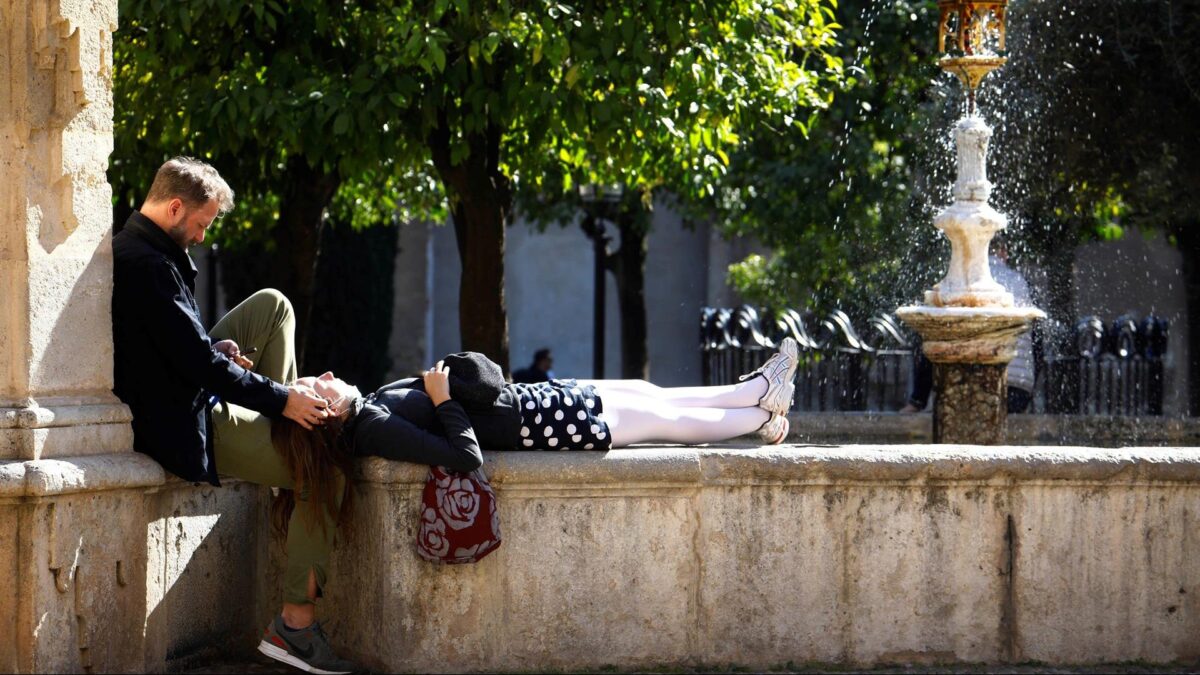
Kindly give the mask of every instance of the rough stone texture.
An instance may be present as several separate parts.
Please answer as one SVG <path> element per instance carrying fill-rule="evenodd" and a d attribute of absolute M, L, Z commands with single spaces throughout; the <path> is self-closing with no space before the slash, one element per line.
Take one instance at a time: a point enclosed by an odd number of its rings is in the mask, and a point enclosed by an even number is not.
<path fill-rule="evenodd" d="M 1006 365 L 1014 358 L 1017 336 L 1028 328 L 1034 318 L 1045 317 L 1037 308 L 989 307 L 975 308 L 955 307 L 901 307 L 896 314 L 923 336 L 923 353 L 934 365 L 934 387 L 935 393 L 933 435 L 935 442 L 984 444 L 1003 443 L 1006 411 Z"/>
<path fill-rule="evenodd" d="M 158 464 L 135 452 L 67 459 L 0 463 L 0 568 L 10 581 L 9 592 L 0 595 L 0 672 L 158 671 L 187 667 L 217 651 L 228 654 L 230 644 L 253 646 L 261 563 L 267 559 L 260 530 L 264 521 L 265 490 L 235 481 L 219 490 L 167 479 Z"/>
<path fill-rule="evenodd" d="M 1200 446 L 1200 419 L 1194 418 L 1018 414 L 1007 416 L 1007 445 L 1085 445 L 1104 448 L 1136 446 Z M 903 414 L 892 412 L 831 412 L 827 413 L 793 413 L 789 415 L 791 441 L 799 443 L 839 444 L 855 443 L 900 444 L 932 442 L 932 415 L 927 413 Z"/>
<path fill-rule="evenodd" d="M 263 565 L 267 562 L 266 507 L 270 492 L 256 485 L 226 480 L 221 488 L 195 486 L 173 479 L 158 490 L 145 495 L 144 545 L 147 551 L 145 594 L 145 632 L 142 668 L 145 673 L 192 667 L 215 657 L 246 653 L 254 648 L 263 625 L 257 622 Z"/>
<path fill-rule="evenodd" d="M 1014 358 L 1017 337 L 1028 330 L 1033 319 L 1046 318 L 1043 311 L 1030 307 L 947 307 L 907 306 L 896 309 L 896 315 L 922 336 L 922 351 L 929 360 L 936 363 L 965 363 L 1006 364 Z"/>
<path fill-rule="evenodd" d="M 994 365 L 949 363 L 934 363 L 934 386 L 936 392 L 933 415 L 933 441 L 937 443 L 996 445 L 1004 442 L 1007 407 L 1006 364 Z"/>
<path fill-rule="evenodd" d="M 129 414 L 112 396 L 111 283 L 111 190 L 104 175 L 112 147 L 111 34 L 116 26 L 116 0 L 1 0 L 0 5 L 0 153 L 0 324 L 0 458 L 36 459 L 40 457 L 81 454 L 83 447 L 100 454 L 130 449 Z"/>
<path fill-rule="evenodd" d="M 1200 539 L 1190 532 L 1200 509 L 1200 449 L 1134 449 L 969 447 L 935 446 L 738 449 L 706 448 L 640 448 L 603 454 L 490 453 L 485 468 L 498 492 L 505 545 L 478 565 L 436 567 L 417 558 L 413 547 L 423 467 L 372 460 L 362 463 L 363 488 L 353 531 L 346 533 L 336 552 L 323 614 L 338 621 L 335 640 L 349 653 L 378 669 L 408 671 L 592 669 L 612 664 L 624 668 L 732 663 L 754 668 L 809 662 L 867 665 L 888 662 L 1077 663 L 1138 660 L 1159 663 L 1200 658 L 1200 606 L 1187 599 L 1200 593 L 1200 576 L 1192 562 L 1200 552 Z"/>

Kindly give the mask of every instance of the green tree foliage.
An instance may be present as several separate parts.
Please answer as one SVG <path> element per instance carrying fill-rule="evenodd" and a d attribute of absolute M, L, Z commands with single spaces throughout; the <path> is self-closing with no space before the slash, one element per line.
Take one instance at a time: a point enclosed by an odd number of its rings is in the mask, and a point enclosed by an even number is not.
<path fill-rule="evenodd" d="M 144 186 L 149 168 L 167 155 L 185 151 L 212 159 L 255 205 L 232 219 L 254 237 L 266 235 L 285 261 L 283 285 L 309 304 L 321 213 L 331 205 L 363 221 L 402 205 L 411 216 L 439 217 L 442 204 L 452 213 L 463 267 L 459 314 L 463 345 L 507 364 L 507 323 L 503 293 L 504 228 L 511 216 L 514 190 L 524 182 L 536 188 L 545 172 L 556 170 L 574 179 L 651 188 L 682 174 L 691 190 L 711 192 L 741 131 L 762 123 L 784 128 L 827 102 L 827 80 L 837 75 L 838 61 L 825 55 L 835 30 L 829 0 L 638 0 L 565 4 L 543 0 L 444 0 L 350 3 L 207 0 L 124 0 L 118 51 L 118 184 Z"/>
<path fill-rule="evenodd" d="M 408 136 L 390 132 L 396 120 L 394 99 L 403 85 L 380 77 L 380 63 L 368 55 L 389 49 L 387 28 L 373 12 L 346 3 L 213 0 L 201 1 L 123 0 L 120 5 L 121 29 L 115 37 L 116 146 L 110 176 L 116 187 L 119 217 L 139 204 L 159 163 L 175 154 L 189 154 L 213 162 L 238 193 L 238 207 L 225 218 L 216 232 L 218 241 L 265 255 L 247 270 L 261 284 L 281 288 L 294 302 L 299 316 L 303 346 L 314 295 L 321 227 L 330 205 L 339 206 L 339 219 L 363 224 L 390 220 L 397 206 L 430 209 L 441 201 L 434 185 L 425 178 Z M 405 202 L 397 202 L 399 184 L 404 186 Z"/>
<path fill-rule="evenodd" d="M 835 55 L 846 64 L 846 79 L 828 110 L 812 123 L 782 132 L 759 132 L 733 156 L 729 172 L 714 203 L 718 220 L 730 236 L 756 236 L 771 252 L 753 255 L 730 269 L 730 281 L 750 301 L 769 306 L 823 309 L 838 305 L 863 310 L 887 306 L 928 282 L 927 266 L 910 264 L 913 257 L 937 257 L 936 234 L 926 218 L 936 186 L 931 186 L 930 175 L 940 167 L 927 139 L 943 97 L 929 86 L 941 73 L 935 66 L 937 3 L 905 0 L 883 3 L 866 0 L 843 0 L 838 7 L 838 23 L 843 27 Z"/>

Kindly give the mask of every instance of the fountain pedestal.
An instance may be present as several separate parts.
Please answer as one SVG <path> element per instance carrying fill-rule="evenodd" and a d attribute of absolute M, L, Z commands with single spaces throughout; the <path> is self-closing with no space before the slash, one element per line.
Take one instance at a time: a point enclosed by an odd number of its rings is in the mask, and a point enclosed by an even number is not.
<path fill-rule="evenodd" d="M 1006 371 L 1009 362 L 1014 358 L 1016 341 L 1034 319 L 1045 317 L 1041 310 L 1031 307 L 946 307 L 913 306 L 900 308 L 896 314 L 924 337 L 923 353 L 934 365 L 934 385 L 936 394 L 934 404 L 933 439 L 935 443 L 995 445 L 1005 443 L 1007 400 Z"/>
<path fill-rule="evenodd" d="M 924 337 L 924 354 L 934 365 L 935 393 L 933 434 L 935 443 L 998 444 L 1004 443 L 1007 405 L 1006 366 L 1015 356 L 1016 339 L 1036 319 L 1046 315 L 1035 307 L 1014 307 L 1014 297 L 992 277 L 988 261 L 988 248 L 995 233 L 1007 226 L 1007 218 L 987 204 L 992 187 L 986 176 L 986 153 L 992 131 L 980 118 L 969 114 L 954 128 L 958 156 L 958 175 L 954 190 L 955 202 L 939 214 L 933 223 L 951 242 L 951 258 L 946 276 L 925 294 L 925 305 L 902 307 L 895 314 Z"/>

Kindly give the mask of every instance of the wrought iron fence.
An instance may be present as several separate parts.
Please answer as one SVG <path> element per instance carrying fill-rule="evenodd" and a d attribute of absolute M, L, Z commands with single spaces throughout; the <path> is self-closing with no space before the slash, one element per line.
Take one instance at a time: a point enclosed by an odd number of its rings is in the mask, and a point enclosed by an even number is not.
<path fill-rule="evenodd" d="M 1138 415 L 1162 415 L 1164 395 L 1164 363 L 1168 342 L 1168 325 L 1166 320 L 1151 315 L 1139 321 L 1130 316 L 1122 316 L 1106 326 L 1098 317 L 1091 316 L 1083 319 L 1076 325 L 1065 348 L 1047 359 L 1044 382 L 1044 403 L 1046 412 L 1076 414 L 1133 416 Z"/>
<path fill-rule="evenodd" d="M 751 306 L 701 309 L 700 336 L 704 384 L 728 384 L 761 365 L 784 337 L 791 336 L 799 342 L 801 354 L 794 411 L 895 411 L 906 403 L 910 387 L 915 340 L 913 334 L 889 313 L 866 319 L 861 333 L 844 311 L 835 311 L 824 318 L 790 309 L 767 319 Z M 1034 357 L 1036 380 L 1033 411 L 1072 414 L 1161 415 L 1163 411 L 1163 361 L 1167 348 L 1167 321 L 1151 316 L 1139 321 L 1124 315 L 1108 326 L 1097 317 L 1086 317 L 1070 331 L 1049 322 L 1039 322 L 1034 329 Z"/>

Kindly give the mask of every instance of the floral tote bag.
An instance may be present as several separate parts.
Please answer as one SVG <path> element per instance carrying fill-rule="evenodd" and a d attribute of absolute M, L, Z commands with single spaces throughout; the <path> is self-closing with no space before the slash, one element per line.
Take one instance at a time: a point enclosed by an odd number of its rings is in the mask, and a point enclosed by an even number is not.
<path fill-rule="evenodd" d="M 420 556 L 432 562 L 450 564 L 475 563 L 500 546 L 501 539 L 495 494 L 481 468 L 468 473 L 451 472 L 442 467 L 431 466 L 422 497 L 420 526 L 418 531 L 417 550 Z"/>

